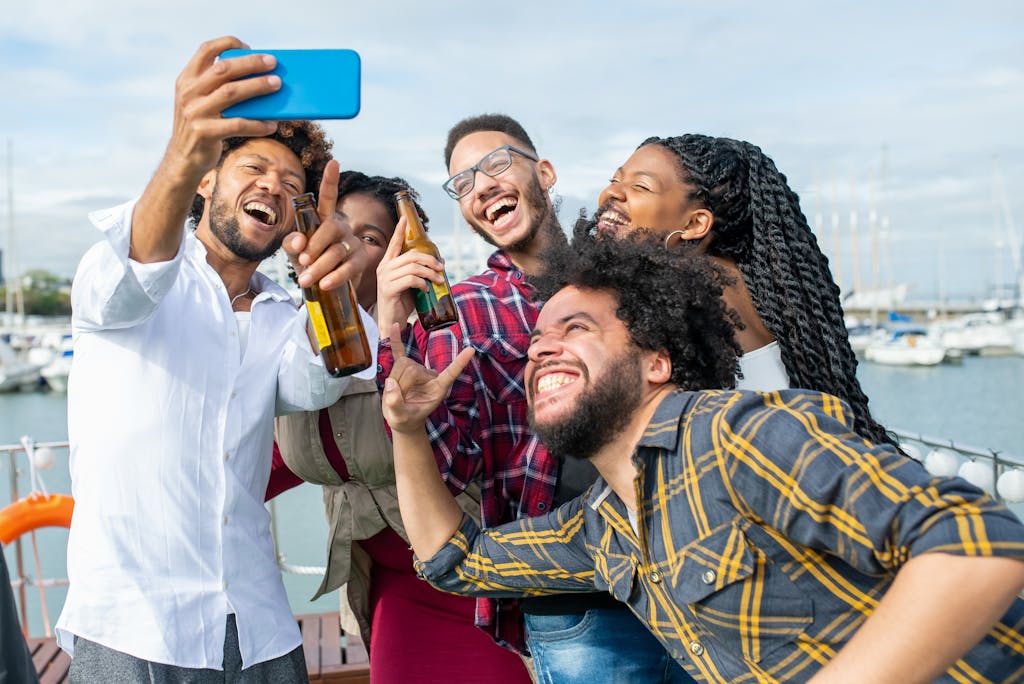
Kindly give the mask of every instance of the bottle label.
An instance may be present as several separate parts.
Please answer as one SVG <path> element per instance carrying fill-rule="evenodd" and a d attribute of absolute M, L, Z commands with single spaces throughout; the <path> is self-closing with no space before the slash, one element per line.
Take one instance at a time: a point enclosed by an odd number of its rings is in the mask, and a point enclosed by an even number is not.
<path fill-rule="evenodd" d="M 331 344 L 330 338 L 326 322 L 319 301 L 306 300 L 306 304 L 309 317 L 311 323 L 318 348 L 322 350 Z"/>
<path fill-rule="evenodd" d="M 440 284 L 429 281 L 431 288 L 426 292 L 416 289 L 414 292 L 415 305 L 418 312 L 424 313 L 433 309 L 442 297 L 451 294 L 447 283 Z"/>

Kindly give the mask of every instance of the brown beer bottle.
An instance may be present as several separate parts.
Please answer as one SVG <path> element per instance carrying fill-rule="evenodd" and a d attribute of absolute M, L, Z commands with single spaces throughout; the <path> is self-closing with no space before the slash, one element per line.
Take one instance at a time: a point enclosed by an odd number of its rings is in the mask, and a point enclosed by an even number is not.
<path fill-rule="evenodd" d="M 368 368 L 373 362 L 367 338 L 358 310 L 354 289 L 350 282 L 329 291 L 322 291 L 315 283 L 302 289 L 313 332 L 327 371 L 334 377 L 346 376 Z M 313 194 L 305 193 L 292 199 L 298 230 L 309 237 L 321 223 Z"/>
<path fill-rule="evenodd" d="M 418 317 L 423 328 L 429 331 L 449 326 L 458 322 L 458 312 L 451 294 L 447 276 L 443 271 L 444 283 L 440 284 L 428 280 L 428 292 L 417 289 L 413 290 Z M 405 217 L 407 224 L 404 241 L 403 252 L 417 251 L 432 255 L 439 260 L 441 259 L 437 246 L 428 237 L 425 229 L 412 199 L 406 190 L 395 193 L 395 200 L 400 217 Z"/>

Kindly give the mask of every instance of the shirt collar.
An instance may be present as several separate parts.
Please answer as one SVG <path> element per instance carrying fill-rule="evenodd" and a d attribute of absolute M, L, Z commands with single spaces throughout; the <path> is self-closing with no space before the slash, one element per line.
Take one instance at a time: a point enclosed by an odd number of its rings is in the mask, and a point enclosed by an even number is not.
<path fill-rule="evenodd" d="M 265 294 L 271 299 L 278 301 L 293 301 L 291 297 L 286 290 L 261 272 L 256 271 L 250 283 L 258 299 L 261 294 Z M 205 245 L 196 236 L 194 230 L 188 230 L 186 237 L 186 248 L 188 256 L 207 268 L 213 269 L 206 260 L 208 251 Z"/>
<path fill-rule="evenodd" d="M 694 397 L 694 393 L 677 388 L 667 395 L 661 402 L 638 443 L 637 447 L 649 447 L 673 450 L 677 447 L 679 436 L 681 418 L 689 409 Z"/>
<path fill-rule="evenodd" d="M 497 250 L 490 255 L 487 261 L 487 266 L 496 272 L 505 274 L 519 270 L 512 261 L 509 255 L 504 250 Z"/>

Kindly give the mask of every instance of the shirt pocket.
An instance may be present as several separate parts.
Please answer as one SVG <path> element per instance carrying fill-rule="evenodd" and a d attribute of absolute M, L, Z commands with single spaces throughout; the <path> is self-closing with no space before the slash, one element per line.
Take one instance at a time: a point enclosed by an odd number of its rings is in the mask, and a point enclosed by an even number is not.
<path fill-rule="evenodd" d="M 684 547 L 681 555 L 682 561 L 672 574 L 672 587 L 677 600 L 687 605 L 701 627 L 724 647 L 748 661 L 761 662 L 773 652 L 793 642 L 813 621 L 813 604 L 778 566 L 748 540 L 740 528 L 732 523 L 719 527 L 709 535 Z"/>
<path fill-rule="evenodd" d="M 504 333 L 494 332 L 487 334 L 477 332 L 469 335 L 469 342 L 477 352 L 486 389 L 494 401 L 505 403 L 516 401 L 525 401 L 525 393 L 524 370 L 528 359 L 527 354 L 530 339 L 529 335 L 520 332 Z"/>

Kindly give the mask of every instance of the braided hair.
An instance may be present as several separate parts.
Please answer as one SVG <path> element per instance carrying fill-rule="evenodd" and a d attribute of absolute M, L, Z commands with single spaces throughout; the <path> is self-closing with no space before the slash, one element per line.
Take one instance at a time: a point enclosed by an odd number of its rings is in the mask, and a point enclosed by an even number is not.
<path fill-rule="evenodd" d="M 896 439 L 871 417 L 867 399 L 856 376 L 857 361 L 848 339 L 836 282 L 799 205 L 799 200 L 775 165 L 757 146 L 743 141 L 692 134 L 666 138 L 650 137 L 640 145 L 658 144 L 674 154 L 680 162 L 684 182 L 692 188 L 690 199 L 710 210 L 714 217 L 706 253 L 736 261 L 760 317 L 779 343 L 785 368 L 794 386 L 834 394 L 852 407 L 855 431 L 870 442 L 896 444 Z"/>

